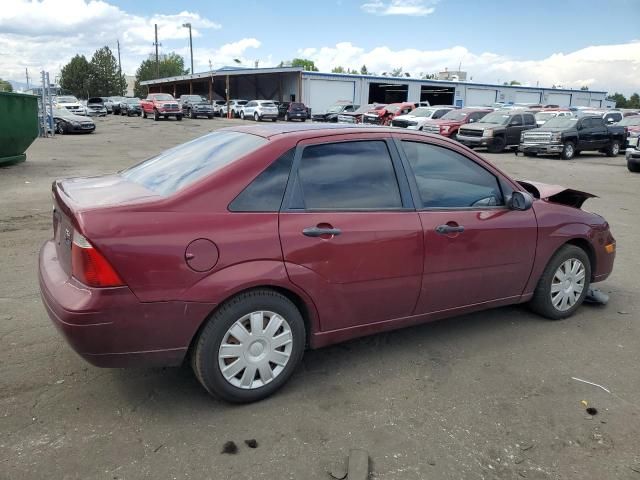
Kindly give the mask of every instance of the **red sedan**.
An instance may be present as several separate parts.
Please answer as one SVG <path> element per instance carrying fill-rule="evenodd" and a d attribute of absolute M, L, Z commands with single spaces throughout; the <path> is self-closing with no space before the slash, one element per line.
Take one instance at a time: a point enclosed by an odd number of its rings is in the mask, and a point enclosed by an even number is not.
<path fill-rule="evenodd" d="M 528 302 L 533 310 L 550 319 L 561 319 L 574 313 L 585 297 L 590 283 L 606 279 L 612 270 L 616 244 L 603 217 L 579 209 L 590 194 L 560 187 L 513 180 L 468 148 L 440 136 L 387 128 L 284 124 L 223 129 L 172 149 L 115 175 L 54 181 L 53 238 L 43 245 L 38 264 L 43 302 L 54 324 L 81 356 L 96 366 L 178 365 L 188 357 L 200 382 L 211 393 L 233 402 L 255 401 L 274 392 L 288 380 L 307 347 L 316 348 L 357 337 L 502 305 Z"/>

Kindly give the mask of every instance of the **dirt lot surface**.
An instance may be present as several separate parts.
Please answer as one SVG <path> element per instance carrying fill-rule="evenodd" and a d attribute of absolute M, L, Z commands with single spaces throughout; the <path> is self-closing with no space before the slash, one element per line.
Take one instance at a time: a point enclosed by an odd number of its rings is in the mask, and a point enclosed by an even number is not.
<path fill-rule="evenodd" d="M 28 152 L 28 162 L 0 169 L 0 248 L 2 252 L 0 290 L 0 479 L 328 479 L 333 462 L 342 460 L 351 448 L 368 449 L 373 479 L 640 479 L 640 264 L 636 247 L 640 233 L 640 175 L 628 173 L 622 156 L 582 155 L 573 161 L 516 157 L 510 153 L 488 157 L 514 177 L 561 184 L 598 194 L 584 206 L 607 217 L 619 246 L 614 274 L 599 287 L 612 295 L 608 307 L 584 306 L 569 320 L 552 322 L 537 317 L 523 307 L 503 308 L 362 339 L 306 354 L 302 364 L 284 390 L 261 403 L 245 406 L 228 405 L 206 395 L 188 368 L 112 370 L 94 368 L 80 359 L 54 330 L 40 302 L 36 270 L 38 248 L 51 234 L 51 183 L 55 178 L 112 172 L 233 121 L 209 120 L 160 121 L 111 117 L 97 120 L 97 133 L 37 140 Z M 237 455 L 220 454 L 224 443 L 232 440 L 240 447 Z M 571 378 L 585 379 L 605 386 L 611 393 Z M 582 400 L 599 411 L 595 416 L 586 415 Z M 244 440 L 257 439 L 258 448 L 248 448 Z"/>

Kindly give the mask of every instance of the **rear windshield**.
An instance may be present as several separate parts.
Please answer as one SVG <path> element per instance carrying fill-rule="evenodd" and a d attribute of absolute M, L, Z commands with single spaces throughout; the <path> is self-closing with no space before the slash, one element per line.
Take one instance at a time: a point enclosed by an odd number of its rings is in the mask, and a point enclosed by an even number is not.
<path fill-rule="evenodd" d="M 174 100 L 174 99 L 171 95 L 167 94 L 152 94 L 154 95 L 150 95 L 150 99 L 153 99 L 161 101 L 167 101 Z"/>
<path fill-rule="evenodd" d="M 444 120 L 463 121 L 467 116 L 470 112 L 466 111 L 456 110 L 451 110 L 441 117 L 442 120 Z"/>
<path fill-rule="evenodd" d="M 634 115 L 636 116 L 631 116 L 625 117 L 622 121 L 618 122 L 617 126 L 640 126 L 640 115 Z"/>
<path fill-rule="evenodd" d="M 119 174 L 132 182 L 140 184 L 161 195 L 169 195 L 224 167 L 232 162 L 264 145 L 267 141 L 265 138 L 250 134 L 227 131 L 222 132 L 214 132 L 166 151 L 159 155 L 123 171 Z"/>

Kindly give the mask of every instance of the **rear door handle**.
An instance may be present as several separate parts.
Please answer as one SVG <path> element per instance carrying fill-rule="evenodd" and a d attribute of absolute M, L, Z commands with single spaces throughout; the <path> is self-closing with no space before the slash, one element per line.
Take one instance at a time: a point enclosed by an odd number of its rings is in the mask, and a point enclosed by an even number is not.
<path fill-rule="evenodd" d="M 452 226 L 445 224 L 436 227 L 435 231 L 439 234 L 443 234 L 460 233 L 464 232 L 464 227 L 462 226 Z"/>
<path fill-rule="evenodd" d="M 317 227 L 308 227 L 304 229 L 302 233 L 306 236 L 311 237 L 319 237 L 325 235 L 337 236 L 341 234 L 341 230 L 337 228 L 322 228 L 315 226 Z"/>

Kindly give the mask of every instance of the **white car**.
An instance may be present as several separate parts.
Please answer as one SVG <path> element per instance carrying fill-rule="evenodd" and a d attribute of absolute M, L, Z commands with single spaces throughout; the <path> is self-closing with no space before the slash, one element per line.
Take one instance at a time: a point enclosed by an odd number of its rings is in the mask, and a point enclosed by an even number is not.
<path fill-rule="evenodd" d="M 422 130 L 428 120 L 440 118 L 456 107 L 450 106 L 433 106 L 431 107 L 419 107 L 404 115 L 401 115 L 393 119 L 391 125 L 395 127 L 400 127 L 412 130 Z"/>
<path fill-rule="evenodd" d="M 222 110 L 226 105 L 226 101 L 224 100 L 215 100 L 212 105 L 213 109 L 214 116 L 222 116 Z"/>
<path fill-rule="evenodd" d="M 277 119 L 278 115 L 278 108 L 274 102 L 270 100 L 253 100 L 244 105 L 240 112 L 240 116 L 243 120 L 248 118 L 252 118 L 256 121 L 261 121 L 264 119 L 271 119 L 274 123 Z"/>
<path fill-rule="evenodd" d="M 64 108 L 76 115 L 86 115 L 87 113 L 86 107 L 74 96 L 68 95 L 61 96 L 57 96 L 55 100 L 55 106 L 60 108 Z"/>
<path fill-rule="evenodd" d="M 558 110 L 550 110 L 546 111 L 540 111 L 534 114 L 538 128 L 543 125 L 552 118 L 557 117 L 571 117 L 575 115 L 569 110 L 564 111 Z"/>
<path fill-rule="evenodd" d="M 239 117 L 242 109 L 248 102 L 247 100 L 237 99 L 230 99 L 228 107 L 226 103 L 220 108 L 221 116 L 227 116 L 227 107 L 231 111 L 232 117 L 235 118 Z"/>

